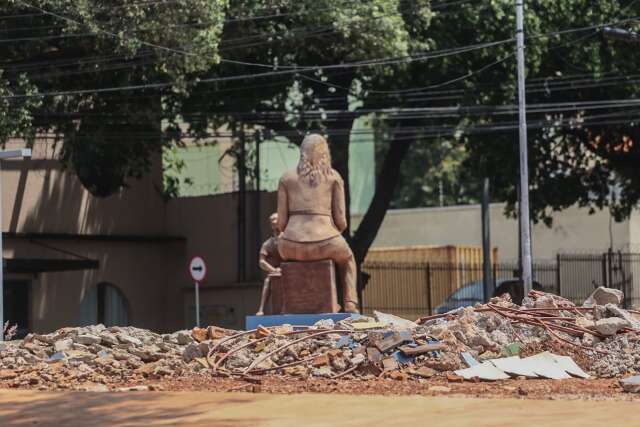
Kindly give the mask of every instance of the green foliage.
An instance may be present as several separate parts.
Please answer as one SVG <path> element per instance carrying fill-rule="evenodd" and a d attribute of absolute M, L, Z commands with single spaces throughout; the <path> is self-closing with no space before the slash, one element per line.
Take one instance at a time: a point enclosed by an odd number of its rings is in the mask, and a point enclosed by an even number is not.
<path fill-rule="evenodd" d="M 528 114 L 528 124 L 537 126 L 529 130 L 529 161 L 533 218 L 550 224 L 553 212 L 576 204 L 593 210 L 610 207 L 618 220 L 627 216 L 640 198 L 640 170 L 637 166 L 640 160 L 639 131 L 637 125 L 637 110 L 612 107 L 598 110 L 585 109 L 548 111 Z M 597 30 L 591 30 L 546 37 L 538 36 L 559 30 L 611 23 L 640 15 L 640 3 L 631 1 L 601 1 L 573 0 L 569 1 L 540 1 L 531 4 L 526 13 L 527 39 L 527 53 L 528 104 L 636 99 L 639 95 L 640 85 L 633 77 L 640 62 L 640 52 L 636 45 L 606 40 Z M 463 138 L 471 156 L 464 165 L 479 176 L 488 175 L 494 187 L 500 189 L 509 203 L 509 211 L 513 212 L 517 195 L 518 157 L 517 133 L 516 129 L 502 134 L 478 135 Z M 489 102 L 499 104 L 512 104 L 517 99 L 510 95 L 515 86 L 513 69 L 501 71 L 502 77 L 481 73 L 486 82 L 476 82 L 466 103 Z M 475 122 L 486 121 L 498 124 L 516 120 L 515 116 L 499 118 L 478 118 Z M 571 124 L 560 127 L 549 126 L 554 122 Z M 442 31 L 450 24 L 442 22 Z"/>
<path fill-rule="evenodd" d="M 175 146 L 171 146 L 163 151 L 162 159 L 163 169 L 163 194 L 166 199 L 176 198 L 176 197 L 180 196 L 180 188 L 187 186 L 193 185 L 193 179 L 189 177 L 184 177 L 186 165 L 185 161 L 179 157 L 177 147 Z"/>
<path fill-rule="evenodd" d="M 480 177 L 468 176 L 467 169 L 463 167 L 463 163 L 468 157 L 465 147 L 455 142 L 451 139 L 421 139 L 412 144 L 411 155 L 403 161 L 399 187 L 391 204 L 391 208 L 407 208 L 441 206 L 460 205 L 479 202 L 481 187 Z"/>
<path fill-rule="evenodd" d="M 171 142 L 160 128 L 161 120 L 175 122 L 177 112 L 174 98 L 188 93 L 187 81 L 218 62 L 218 43 L 224 20 L 225 0 L 175 0 L 163 2 L 141 2 L 137 0 L 119 0 L 106 3 L 98 0 L 16 0 L 0 5 L 0 15 L 13 17 L 0 20 L 0 29 L 4 39 L 16 41 L 1 43 L 2 94 L 21 95 L 36 93 L 81 91 L 67 95 L 10 99 L 4 98 L 0 106 L 0 143 L 12 136 L 31 137 L 39 132 L 56 133 L 62 140 L 61 161 L 76 172 L 82 183 L 95 195 L 108 196 L 126 185 L 127 179 L 139 177 L 150 169 L 150 156 Z M 168 87 L 160 90 L 99 92 L 90 89 L 135 86 L 167 81 Z"/>

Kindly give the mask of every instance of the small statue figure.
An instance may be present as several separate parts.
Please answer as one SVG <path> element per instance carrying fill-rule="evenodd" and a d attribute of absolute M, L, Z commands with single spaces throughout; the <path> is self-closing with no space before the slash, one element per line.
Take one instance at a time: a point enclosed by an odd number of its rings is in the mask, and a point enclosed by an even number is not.
<path fill-rule="evenodd" d="M 353 254 L 348 244 L 341 234 L 347 228 L 344 186 L 341 176 L 332 168 L 329 148 L 325 138 L 317 134 L 312 134 L 305 137 L 301 145 L 299 162 L 296 169 L 286 172 L 280 180 L 278 191 L 278 228 L 283 231 L 278 240 L 278 249 L 282 260 L 303 261 L 333 260 L 336 265 L 343 291 L 344 312 L 357 313 L 356 266 Z"/>
<path fill-rule="evenodd" d="M 278 214 L 274 213 L 269 217 L 272 230 L 272 236 L 263 243 L 259 255 L 259 268 L 267 274 L 263 284 L 259 309 L 256 315 L 260 316 L 264 315 L 264 309 L 266 302 L 270 296 L 271 280 L 272 277 L 277 277 L 281 275 L 281 271 L 279 267 L 282 261 L 277 248 L 277 244 L 281 231 L 278 227 Z"/>

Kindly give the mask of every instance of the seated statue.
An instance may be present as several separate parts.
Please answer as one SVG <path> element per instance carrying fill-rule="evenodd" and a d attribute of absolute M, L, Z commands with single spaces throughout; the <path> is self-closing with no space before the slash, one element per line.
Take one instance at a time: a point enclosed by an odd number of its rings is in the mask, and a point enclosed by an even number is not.
<path fill-rule="evenodd" d="M 279 267 L 281 263 L 281 259 L 277 247 L 278 238 L 281 233 L 280 229 L 278 227 L 278 216 L 276 212 L 269 217 L 272 230 L 272 236 L 264 242 L 260 249 L 259 258 L 259 268 L 266 273 L 261 295 L 260 307 L 256 315 L 261 316 L 264 314 L 264 308 L 270 294 L 272 277 L 277 277 L 281 275 L 281 271 Z"/>
<path fill-rule="evenodd" d="M 344 183 L 338 172 L 331 167 L 331 160 L 328 145 L 323 136 L 312 134 L 304 138 L 300 150 L 301 154 L 297 168 L 285 173 L 279 182 L 277 207 L 278 219 L 278 228 L 283 231 L 278 241 L 278 250 L 283 261 L 306 261 L 333 260 L 338 270 L 339 281 L 342 285 L 344 312 L 357 313 L 356 266 L 352 251 L 341 234 L 347 227 L 345 203 Z"/>

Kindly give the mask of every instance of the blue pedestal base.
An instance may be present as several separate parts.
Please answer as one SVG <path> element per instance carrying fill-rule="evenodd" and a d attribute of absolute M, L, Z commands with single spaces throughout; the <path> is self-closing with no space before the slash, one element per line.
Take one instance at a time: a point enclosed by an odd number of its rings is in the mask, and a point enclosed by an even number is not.
<path fill-rule="evenodd" d="M 246 330 L 256 329 L 259 324 L 266 327 L 273 326 L 279 326 L 285 324 L 308 326 L 311 326 L 320 320 L 325 319 L 331 319 L 335 322 L 351 317 L 353 314 L 345 313 L 326 313 L 322 314 L 284 314 L 282 315 L 246 316 L 245 325 Z M 360 316 L 356 314 L 355 316 Z"/>

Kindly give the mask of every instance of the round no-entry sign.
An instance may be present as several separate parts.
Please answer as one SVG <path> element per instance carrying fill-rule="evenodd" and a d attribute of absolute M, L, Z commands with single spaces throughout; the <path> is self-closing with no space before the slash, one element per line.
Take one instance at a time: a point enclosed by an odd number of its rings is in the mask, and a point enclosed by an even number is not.
<path fill-rule="evenodd" d="M 196 256 L 191 259 L 189 266 L 189 272 L 192 278 L 195 282 L 199 282 L 203 281 L 206 276 L 207 270 L 206 265 L 202 257 Z"/>

